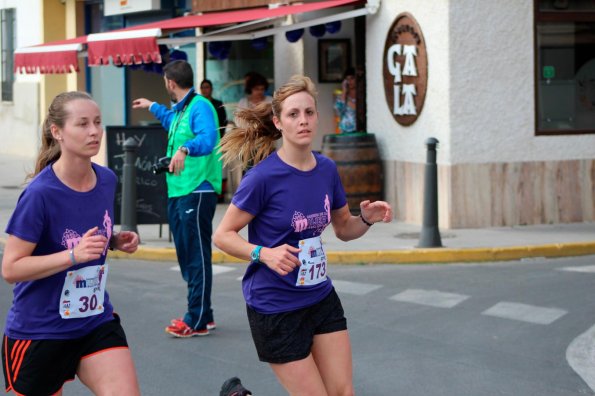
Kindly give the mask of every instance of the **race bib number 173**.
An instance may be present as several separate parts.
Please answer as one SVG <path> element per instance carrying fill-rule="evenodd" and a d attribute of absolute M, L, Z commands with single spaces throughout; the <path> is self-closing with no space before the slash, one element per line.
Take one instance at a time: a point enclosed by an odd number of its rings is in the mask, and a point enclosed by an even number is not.
<path fill-rule="evenodd" d="M 296 283 L 296 286 L 306 286 L 315 285 L 327 280 L 327 259 L 322 244 L 321 236 L 300 240 L 299 242 L 299 247 L 301 250 L 298 257 L 301 263 Z"/>

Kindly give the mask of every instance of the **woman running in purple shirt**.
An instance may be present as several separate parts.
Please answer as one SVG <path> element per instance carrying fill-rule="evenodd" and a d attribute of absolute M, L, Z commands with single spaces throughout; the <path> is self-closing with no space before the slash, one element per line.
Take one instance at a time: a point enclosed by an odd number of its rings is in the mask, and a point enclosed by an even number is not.
<path fill-rule="evenodd" d="M 294 76 L 290 81 L 276 91 L 271 104 L 262 103 L 251 109 L 239 110 L 236 114 L 237 127 L 224 136 L 221 146 L 225 163 L 238 158 L 245 167 L 251 164 L 214 236 L 215 245 L 227 253 L 250 262 L 242 282 L 251 332 L 260 361 L 269 363 L 281 384 L 291 395 L 353 395 L 351 347 L 343 308 L 328 275 L 329 269 L 321 234 L 328 224 L 332 224 L 335 234 L 343 241 L 359 238 L 376 222 L 391 222 L 393 209 L 384 201 L 361 201 L 361 216 L 351 216 L 345 195 L 334 161 L 312 151 L 312 142 L 317 132 L 318 118 L 315 86 L 308 77 Z M 238 234 L 248 224 L 248 242 Z M 275 140 L 282 138 L 282 146 L 275 152 Z"/>
<path fill-rule="evenodd" d="M 8 283 L 15 284 L 13 304 L 8 312 L 2 346 L 2 362 L 7 392 L 11 390 L 20 395 L 61 395 L 63 384 L 76 376 L 95 394 L 139 395 L 140 391 L 132 358 L 119 317 L 114 313 L 106 288 L 109 265 L 105 262 L 108 249 L 118 249 L 128 253 L 136 251 L 139 240 L 137 233 L 127 231 L 113 233 L 114 201 L 117 177 L 110 169 L 92 163 L 91 158 L 98 154 L 103 134 L 101 115 L 98 105 L 85 92 L 66 92 L 54 97 L 43 125 L 42 144 L 31 181 L 21 195 L 6 229 L 8 235 L 2 262 L 2 276 Z"/>

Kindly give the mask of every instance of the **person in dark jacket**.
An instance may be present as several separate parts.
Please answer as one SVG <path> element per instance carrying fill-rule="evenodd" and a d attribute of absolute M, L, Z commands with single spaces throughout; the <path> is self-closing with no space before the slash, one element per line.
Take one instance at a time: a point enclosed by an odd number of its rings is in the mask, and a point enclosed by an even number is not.
<path fill-rule="evenodd" d="M 212 94 L 213 90 L 213 86 L 211 80 L 205 79 L 201 82 L 200 87 L 201 95 L 208 99 L 213 105 L 216 109 L 219 123 L 219 127 L 220 137 L 223 137 L 228 122 L 227 117 L 226 110 L 223 104 L 223 102 L 217 99 L 213 98 Z"/>

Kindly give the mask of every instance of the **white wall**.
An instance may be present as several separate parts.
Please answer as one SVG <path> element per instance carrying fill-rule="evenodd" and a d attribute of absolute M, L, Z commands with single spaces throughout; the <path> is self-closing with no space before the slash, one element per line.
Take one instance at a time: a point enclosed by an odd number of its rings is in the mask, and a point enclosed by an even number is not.
<path fill-rule="evenodd" d="M 450 12 L 451 24 L 451 78 L 455 89 L 451 92 L 452 146 L 453 163 L 474 162 L 500 162 L 529 160 L 534 151 L 529 148 L 535 141 L 534 135 L 533 30 L 533 6 L 531 1 L 520 2 L 512 0 L 496 2 L 481 2 L 473 0 L 452 3 Z M 480 21 L 493 21 L 493 23 L 477 23 Z"/>
<path fill-rule="evenodd" d="M 17 74 L 13 88 L 13 102 L 0 102 L 0 150 L 0 154 L 10 154 L 27 156 L 32 158 L 36 155 L 39 143 L 39 126 L 41 122 L 39 118 L 39 90 L 41 77 L 37 74 L 33 75 L 27 75 Z M 0 0 L 0 8 L 17 8 L 16 19 L 16 44 L 17 48 L 25 46 L 35 45 L 42 42 L 42 33 L 41 28 L 42 24 L 41 5 L 40 0 Z"/>
<path fill-rule="evenodd" d="M 304 56 L 304 49 L 303 40 L 298 40 L 297 42 L 293 43 L 288 42 L 284 33 L 275 35 L 274 40 L 274 74 L 275 88 L 278 88 L 282 85 L 294 74 L 304 74 L 304 66 L 302 60 Z"/>
<path fill-rule="evenodd" d="M 450 163 L 450 127 L 449 98 L 451 90 L 449 51 L 449 0 L 413 0 L 391 1 L 383 0 L 377 14 L 367 16 L 366 72 L 367 76 L 367 115 L 368 129 L 376 134 L 382 160 L 390 160 L 410 162 L 425 162 L 426 152 L 425 140 L 429 137 L 435 137 L 440 141 L 438 163 Z M 394 120 L 384 94 L 383 75 L 383 52 L 387 35 L 398 14 L 408 11 L 417 21 L 420 26 L 426 43 L 428 58 L 428 85 L 424 106 L 416 122 L 411 126 L 403 127 Z"/>
<path fill-rule="evenodd" d="M 533 0 L 501 0 L 493 3 L 480 0 L 451 1 L 449 14 L 451 43 L 450 55 L 452 88 L 451 95 L 452 163 L 514 162 L 519 161 L 546 161 L 593 158 L 595 154 L 595 135 L 535 136 L 534 69 Z"/>

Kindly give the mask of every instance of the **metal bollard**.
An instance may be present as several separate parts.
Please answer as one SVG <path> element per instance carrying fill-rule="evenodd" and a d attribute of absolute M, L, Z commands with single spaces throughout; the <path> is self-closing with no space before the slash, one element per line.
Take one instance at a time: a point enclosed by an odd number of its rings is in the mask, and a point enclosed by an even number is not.
<path fill-rule="evenodd" d="M 438 227 L 438 199 L 437 176 L 436 151 L 436 147 L 439 142 L 436 138 L 431 137 L 426 140 L 427 150 L 427 159 L 425 167 L 424 194 L 423 224 L 418 247 L 422 248 L 427 247 L 442 247 L 441 239 Z"/>
<path fill-rule="evenodd" d="M 138 145 L 136 139 L 129 137 L 123 144 L 123 148 L 125 155 L 123 169 L 122 191 L 121 206 L 121 231 L 133 231 L 138 233 L 137 226 L 137 222 L 136 203 L 137 199 L 136 180 L 136 162 Z"/>

